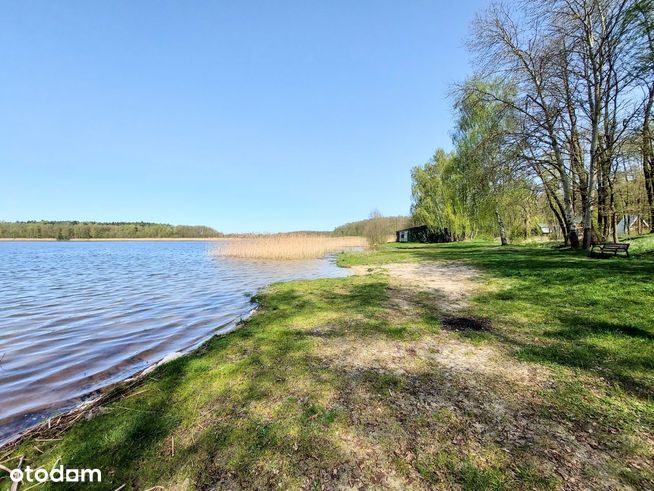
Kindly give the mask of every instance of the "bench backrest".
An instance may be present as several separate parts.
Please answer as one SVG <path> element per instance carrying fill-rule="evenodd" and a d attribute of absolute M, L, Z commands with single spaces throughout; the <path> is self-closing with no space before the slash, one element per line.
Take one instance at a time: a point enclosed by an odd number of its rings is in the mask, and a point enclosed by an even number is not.
<path fill-rule="evenodd" d="M 627 250 L 631 244 L 627 243 L 620 243 L 618 244 L 604 244 L 603 247 L 604 250 Z"/>

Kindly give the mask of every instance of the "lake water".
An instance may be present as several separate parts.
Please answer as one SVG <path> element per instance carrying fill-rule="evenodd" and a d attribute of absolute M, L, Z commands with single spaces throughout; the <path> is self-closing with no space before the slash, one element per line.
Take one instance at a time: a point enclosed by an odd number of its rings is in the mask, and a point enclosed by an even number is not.
<path fill-rule="evenodd" d="M 216 242 L 128 241 L 122 242 L 0 242 L 0 443 L 54 413 L 74 406 L 99 390 L 138 372 L 173 352 L 190 350 L 215 334 L 229 332 L 253 307 L 249 299 L 256 291 L 273 282 L 293 279 L 344 276 L 348 271 L 338 268 L 331 259 L 277 262 L 230 259 L 210 254 Z"/>

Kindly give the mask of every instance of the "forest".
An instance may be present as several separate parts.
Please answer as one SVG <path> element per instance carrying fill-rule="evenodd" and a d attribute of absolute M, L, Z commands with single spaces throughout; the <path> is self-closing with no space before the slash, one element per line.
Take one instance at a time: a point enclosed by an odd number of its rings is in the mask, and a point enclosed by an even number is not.
<path fill-rule="evenodd" d="M 169 238 L 209 238 L 222 236 L 223 235 L 210 227 L 199 225 L 176 225 L 140 222 L 92 222 L 70 221 L 21 221 L 17 222 L 0 222 L 0 239 L 55 239 L 59 240 L 82 239 Z"/>
<path fill-rule="evenodd" d="M 654 157 L 652 112 L 654 104 L 654 0 L 527 0 L 523 2 L 494 3 L 474 21 L 467 45 L 475 58 L 476 73 L 452 89 L 455 122 L 452 151 L 437 150 L 429 162 L 412 170 L 412 212 L 415 220 L 435 228 L 448 228 L 458 239 L 499 236 L 503 244 L 544 232 L 557 235 L 572 248 L 590 248 L 594 242 L 619 241 L 618 235 L 626 231 L 617 226 L 625 216 L 638 217 L 638 233 L 654 230 Z"/>

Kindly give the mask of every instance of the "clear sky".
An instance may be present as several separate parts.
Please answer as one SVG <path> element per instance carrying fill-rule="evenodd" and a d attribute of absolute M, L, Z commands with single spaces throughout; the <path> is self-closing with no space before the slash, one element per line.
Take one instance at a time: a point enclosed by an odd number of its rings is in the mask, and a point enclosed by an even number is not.
<path fill-rule="evenodd" d="M 410 168 L 427 160 L 438 145 L 449 148 L 452 122 L 448 89 L 472 71 L 464 44 L 473 15 L 488 2 L 481 0 L 335 1 L 43 1 L 2 1 L 0 17 L 0 220 L 65 219 L 108 221 L 142 221 L 208 225 L 225 232 L 326 229 L 367 216 L 374 207 L 386 215 L 408 214 L 410 205 Z"/>

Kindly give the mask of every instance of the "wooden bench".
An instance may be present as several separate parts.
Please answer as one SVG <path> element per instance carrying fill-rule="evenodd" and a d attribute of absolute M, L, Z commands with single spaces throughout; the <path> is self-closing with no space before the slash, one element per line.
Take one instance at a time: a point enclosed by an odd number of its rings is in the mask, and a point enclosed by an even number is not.
<path fill-rule="evenodd" d="M 628 250 L 630 245 L 629 243 L 603 243 L 599 244 L 592 244 L 591 251 L 592 253 L 595 247 L 599 247 L 601 254 L 608 253 L 613 253 L 615 257 L 618 252 L 624 252 L 628 258 L 629 256 Z"/>

